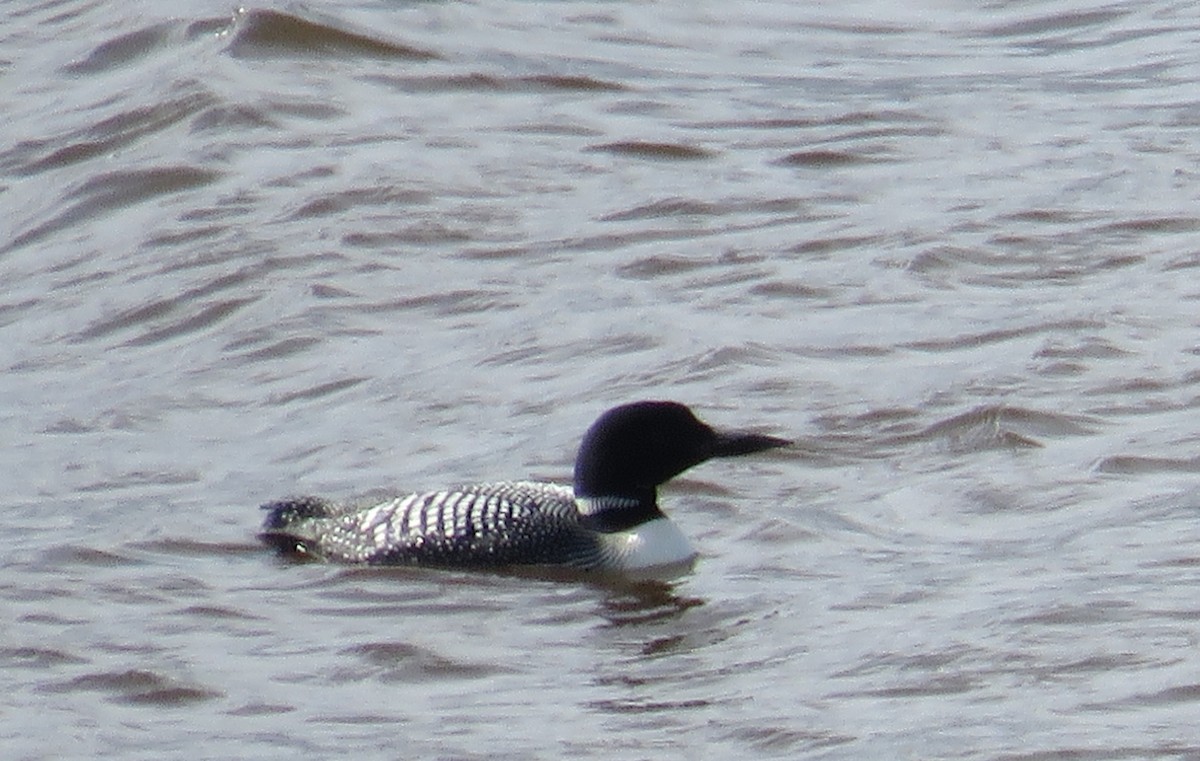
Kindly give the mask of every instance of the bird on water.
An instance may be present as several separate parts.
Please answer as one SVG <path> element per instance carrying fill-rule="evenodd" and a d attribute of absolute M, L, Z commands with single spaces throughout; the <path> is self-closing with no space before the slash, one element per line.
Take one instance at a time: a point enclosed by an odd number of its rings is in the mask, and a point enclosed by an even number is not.
<path fill-rule="evenodd" d="M 688 407 L 675 402 L 645 401 L 615 407 L 602 414 L 584 435 L 575 461 L 573 486 L 531 481 L 495 482 L 408 495 L 365 506 L 341 505 L 316 497 L 289 498 L 263 505 L 268 512 L 259 539 L 285 554 L 350 564 L 430 566 L 448 568 L 563 568 L 588 572 L 636 575 L 683 571 L 691 567 L 696 555 L 686 538 L 658 507 L 657 487 L 686 470 L 710 459 L 744 455 L 789 445 L 787 440 L 752 432 L 717 430 L 699 420 Z"/>

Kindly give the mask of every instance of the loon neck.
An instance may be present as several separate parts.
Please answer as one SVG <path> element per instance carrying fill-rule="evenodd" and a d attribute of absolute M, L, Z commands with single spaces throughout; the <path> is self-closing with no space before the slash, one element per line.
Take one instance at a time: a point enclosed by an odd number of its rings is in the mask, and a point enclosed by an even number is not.
<path fill-rule="evenodd" d="M 657 504 L 655 491 L 651 490 L 648 495 L 636 496 L 595 496 L 577 495 L 575 501 L 585 526 L 593 530 L 605 533 L 625 531 L 643 524 L 649 521 L 665 517 Z"/>

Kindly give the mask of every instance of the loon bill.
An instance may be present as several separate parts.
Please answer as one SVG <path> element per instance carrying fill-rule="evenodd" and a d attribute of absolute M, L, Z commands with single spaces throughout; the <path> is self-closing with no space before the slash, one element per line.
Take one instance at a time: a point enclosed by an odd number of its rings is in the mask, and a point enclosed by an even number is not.
<path fill-rule="evenodd" d="M 697 555 L 682 533 L 659 509 L 656 488 L 686 470 L 712 458 L 738 456 L 789 445 L 787 440 L 750 432 L 719 431 L 698 420 L 688 407 L 675 402 L 645 401 L 619 406 L 605 412 L 586 432 L 576 457 L 573 486 L 528 481 L 496 482 L 408 495 L 367 506 L 339 505 L 317 497 L 289 498 L 262 506 L 268 512 L 260 539 L 283 553 L 343 563 L 475 568 L 541 567 L 624 574 L 689 569 Z"/>

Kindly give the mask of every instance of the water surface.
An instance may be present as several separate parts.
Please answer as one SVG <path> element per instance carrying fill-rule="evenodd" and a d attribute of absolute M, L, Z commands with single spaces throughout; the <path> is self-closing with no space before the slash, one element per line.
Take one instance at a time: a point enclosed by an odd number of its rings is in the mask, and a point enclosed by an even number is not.
<path fill-rule="evenodd" d="M 62 0 L 0 4 L 0 202 L 0 430 L 4 436 L 0 737 L 10 758 L 277 758 L 283 754 L 369 758 L 1191 758 L 1200 754 L 1195 718 L 1200 687 L 1197 527 L 1200 256 L 1198 13 L 1191 3 L 1045 1 L 989 4 L 509 2 L 167 7 Z M 702 552 L 696 572 L 669 585 L 622 586 L 421 570 L 366 570 L 281 562 L 255 544 L 259 503 L 287 494 L 349 495 L 512 477 L 568 479 L 579 435 L 606 406 L 639 398 L 679 398 L 717 425 L 748 426 L 798 440 L 790 453 L 703 465 L 665 490 L 663 504 Z"/>

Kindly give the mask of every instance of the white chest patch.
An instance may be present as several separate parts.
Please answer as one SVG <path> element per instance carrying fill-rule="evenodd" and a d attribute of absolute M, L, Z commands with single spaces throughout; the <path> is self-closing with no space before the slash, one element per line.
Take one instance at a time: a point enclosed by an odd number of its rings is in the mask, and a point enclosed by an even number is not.
<path fill-rule="evenodd" d="M 623 571 L 652 572 L 657 570 L 679 567 L 683 570 L 689 569 L 696 557 L 696 552 L 676 525 L 667 518 L 658 518 L 626 531 L 616 532 L 603 536 L 607 556 L 611 558 L 615 570 Z"/>

